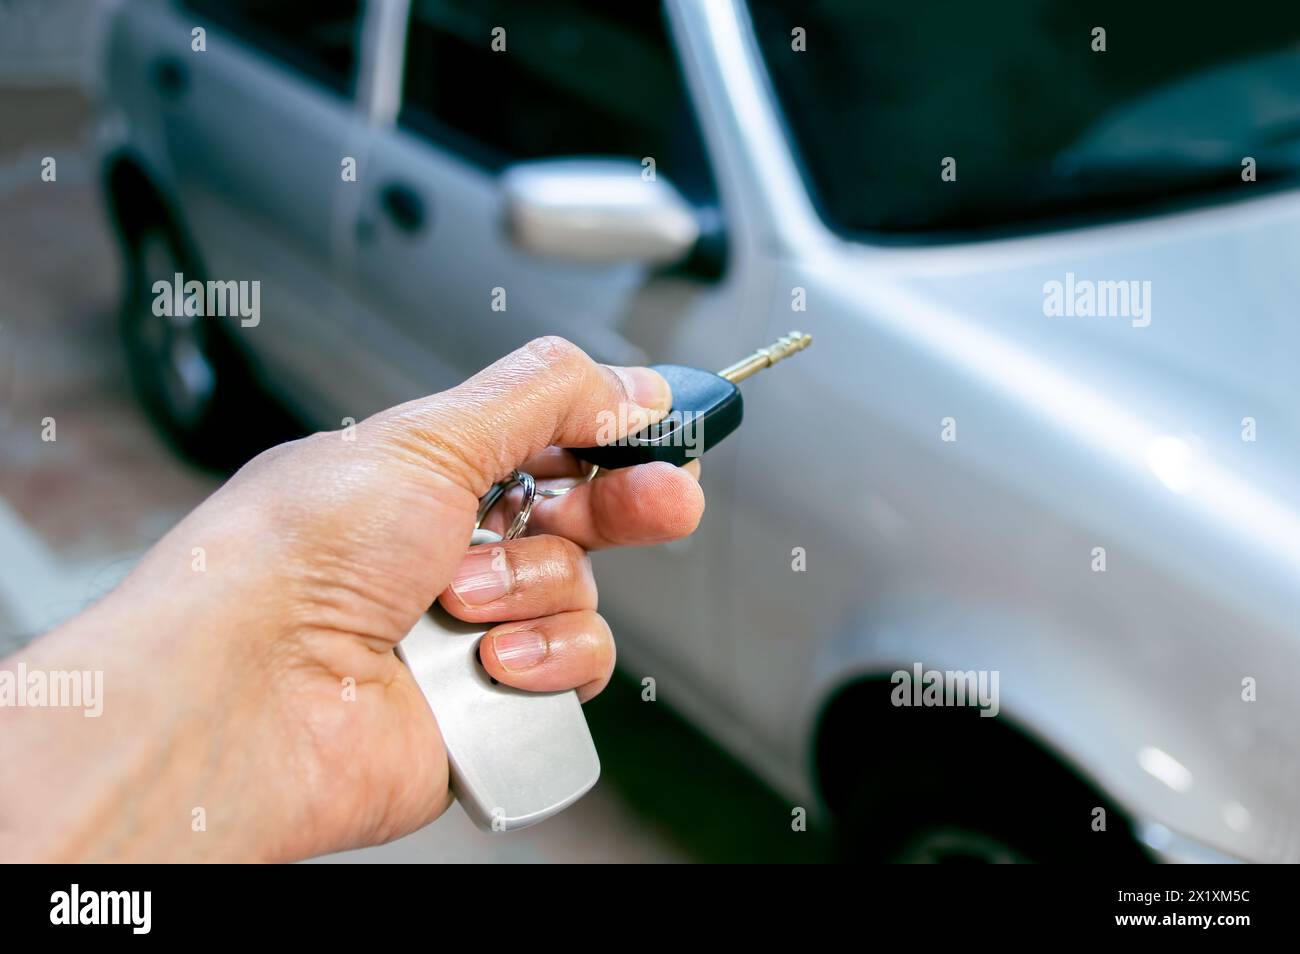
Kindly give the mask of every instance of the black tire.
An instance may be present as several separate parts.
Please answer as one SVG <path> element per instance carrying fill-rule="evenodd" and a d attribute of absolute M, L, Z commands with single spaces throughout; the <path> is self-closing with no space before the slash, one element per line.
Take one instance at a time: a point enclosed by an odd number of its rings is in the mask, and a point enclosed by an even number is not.
<path fill-rule="evenodd" d="M 890 686 L 884 683 L 854 695 L 855 710 L 848 720 L 860 729 L 838 737 L 841 745 L 853 738 L 884 740 L 876 751 L 850 741 L 858 770 L 844 779 L 843 800 L 836 808 L 841 830 L 840 844 L 844 860 L 895 863 L 1143 863 L 1151 861 L 1134 836 L 1131 821 L 1090 784 L 1005 720 L 981 717 L 975 708 L 940 707 L 924 709 L 896 707 L 889 703 Z M 1105 809 L 1105 831 L 1094 830 L 1095 811 Z"/>
<path fill-rule="evenodd" d="M 154 315 L 154 281 L 164 280 L 171 284 L 175 272 L 187 279 L 203 280 L 196 263 L 172 228 L 152 224 L 139 230 L 125 243 L 126 270 L 120 327 L 132 384 L 151 418 L 176 450 L 200 466 L 224 472 L 233 470 L 268 446 L 298 435 L 299 429 L 257 384 L 246 362 L 219 324 L 237 319 L 218 317 L 171 317 Z"/>

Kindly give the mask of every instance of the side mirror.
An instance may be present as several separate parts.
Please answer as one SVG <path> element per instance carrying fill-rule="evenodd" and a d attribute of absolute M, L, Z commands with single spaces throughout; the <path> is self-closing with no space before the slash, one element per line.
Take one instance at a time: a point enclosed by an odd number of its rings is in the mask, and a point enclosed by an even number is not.
<path fill-rule="evenodd" d="M 585 159 L 562 159 L 519 163 L 507 169 L 502 178 L 507 226 L 516 246 L 539 256 L 571 262 L 606 263 L 629 261 L 660 265 L 678 263 L 691 255 L 702 230 L 694 210 L 673 186 L 661 178 L 644 180 L 640 164 L 630 161 Z"/>

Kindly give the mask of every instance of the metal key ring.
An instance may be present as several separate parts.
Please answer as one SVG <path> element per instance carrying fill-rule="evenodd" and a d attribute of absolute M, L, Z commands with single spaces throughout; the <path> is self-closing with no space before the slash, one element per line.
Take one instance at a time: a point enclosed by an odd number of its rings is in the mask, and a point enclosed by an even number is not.
<path fill-rule="evenodd" d="M 523 488 L 523 498 L 520 509 L 516 515 L 504 537 L 505 540 L 513 540 L 523 534 L 538 499 L 536 482 L 530 474 L 516 470 L 513 475 L 512 482 L 517 483 Z"/>
<path fill-rule="evenodd" d="M 493 485 L 480 501 L 474 528 L 479 529 L 491 510 L 511 488 L 519 484 L 523 489 L 523 500 L 519 511 L 514 518 L 503 539 L 514 539 L 522 534 L 530 518 L 538 498 L 536 483 L 532 476 L 516 469 L 510 477 Z"/>
<path fill-rule="evenodd" d="M 480 529 L 483 522 L 491 510 L 514 482 L 513 477 L 507 480 L 494 483 L 480 501 L 474 528 L 476 530 Z"/>
<path fill-rule="evenodd" d="M 480 501 L 474 528 L 479 529 L 489 512 L 516 483 L 524 488 L 524 496 L 520 511 L 516 515 L 503 539 L 515 539 L 523 533 L 539 497 L 550 499 L 560 497 L 591 481 L 600 469 L 598 465 L 592 465 L 591 470 L 567 487 L 545 489 L 538 487 L 534 478 L 530 475 L 517 469 L 507 479 L 494 484 Z"/>
<path fill-rule="evenodd" d="M 575 480 L 573 484 L 565 487 L 549 489 L 537 488 L 537 495 L 549 499 L 562 496 L 584 485 L 592 480 L 600 469 L 599 465 L 592 464 L 589 472 Z"/>
<path fill-rule="evenodd" d="M 532 475 L 521 471 L 514 471 L 504 480 L 493 483 L 478 502 L 478 514 L 474 522 L 474 529 L 480 529 L 490 512 L 516 483 L 524 488 L 524 502 L 512 521 L 504 539 L 513 539 L 523 532 L 530 516 L 533 516 L 533 507 L 537 507 L 537 484 Z"/>

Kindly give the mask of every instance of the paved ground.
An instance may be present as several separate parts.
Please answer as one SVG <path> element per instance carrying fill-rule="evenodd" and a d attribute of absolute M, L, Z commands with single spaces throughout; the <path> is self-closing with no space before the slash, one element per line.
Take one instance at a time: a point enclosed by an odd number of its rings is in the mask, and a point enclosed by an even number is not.
<path fill-rule="evenodd" d="M 185 465 L 156 437 L 131 396 L 113 326 L 119 264 L 82 143 L 87 112 L 80 98 L 66 93 L 0 91 L 0 306 L 0 656 L 5 655 L 112 587 L 151 543 L 219 484 L 220 478 Z M 639 703 L 639 685 L 621 678 L 586 709 L 605 766 L 600 786 L 573 808 L 539 828 L 507 836 L 484 836 L 456 809 L 430 827 L 394 845 L 340 856 L 329 860 L 467 861 L 525 861 L 817 860 L 828 856 L 828 839 L 817 833 L 791 834 L 788 807 L 661 705 Z M 40 157 L 58 157 L 57 183 L 39 181 Z M 45 418 L 54 418 L 56 441 L 40 439 Z"/>

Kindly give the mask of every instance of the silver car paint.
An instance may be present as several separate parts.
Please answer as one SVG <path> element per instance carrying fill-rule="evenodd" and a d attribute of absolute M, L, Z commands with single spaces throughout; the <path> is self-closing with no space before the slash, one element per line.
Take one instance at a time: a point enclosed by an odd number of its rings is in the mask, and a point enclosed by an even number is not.
<path fill-rule="evenodd" d="M 747 390 L 750 423 L 705 462 L 709 509 L 698 536 L 678 546 L 600 555 L 601 603 L 620 624 L 620 656 L 631 673 L 656 675 L 662 698 L 687 712 L 797 803 L 813 805 L 812 728 L 829 694 L 857 677 L 911 666 L 1000 670 L 1002 716 L 1024 727 L 1164 838 L 1169 856 L 1203 857 L 1203 847 L 1248 860 L 1300 860 L 1297 818 L 1300 642 L 1297 390 L 1296 248 L 1300 197 L 1288 194 L 1157 218 L 1001 241 L 902 249 L 843 242 L 813 213 L 740 6 L 730 0 L 668 4 L 719 185 L 731 253 L 726 277 L 711 286 L 669 279 L 637 266 L 582 268 L 536 261 L 513 249 L 499 228 L 500 186 L 491 176 L 393 126 L 404 4 L 372 0 L 359 95 L 353 104 L 325 98 L 281 68 L 230 45 L 203 64 L 231 93 L 171 114 L 143 84 L 144 65 L 190 31 L 165 0 L 152 0 L 116 15 L 105 92 L 105 151 L 128 143 L 186 214 L 210 272 L 263 279 L 265 320 L 242 337 L 271 387 L 324 427 L 450 384 L 535 334 L 561 333 L 605 361 L 658 360 L 717 366 L 796 324 L 817 335 L 815 350 Z M 1044 316 L 1042 286 L 1067 275 L 1151 281 L 1152 324 Z M 437 225 L 414 242 L 382 233 L 360 242 L 379 182 L 412 179 L 437 197 Z M 362 182 L 322 193 L 301 167 L 344 150 L 361 157 Z M 247 140 L 233 145 L 217 135 L 235 97 L 245 97 Z M 505 315 L 487 306 L 496 286 L 510 290 Z M 806 547 L 809 573 L 791 572 L 792 548 Z M 1240 440 L 1241 418 L 1258 420 L 1259 441 Z M 1240 701 L 1242 679 L 1258 680 L 1259 702 Z M 1108 572 L 1090 571 L 1094 546 L 1107 548 Z M 660 615 L 665 591 L 681 608 L 669 624 Z M 312 139 L 291 151 L 285 121 Z M 276 102 L 292 104 L 294 117 L 256 112 Z M 194 176 L 231 177 L 219 195 Z M 806 294 L 807 313 L 790 312 L 794 288 Z M 940 440 L 943 419 L 956 420 L 957 441 Z M 863 725 L 863 755 L 880 743 Z"/>

